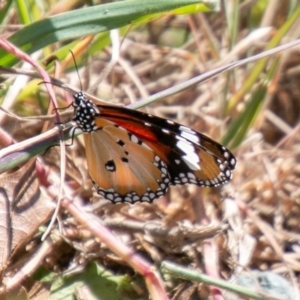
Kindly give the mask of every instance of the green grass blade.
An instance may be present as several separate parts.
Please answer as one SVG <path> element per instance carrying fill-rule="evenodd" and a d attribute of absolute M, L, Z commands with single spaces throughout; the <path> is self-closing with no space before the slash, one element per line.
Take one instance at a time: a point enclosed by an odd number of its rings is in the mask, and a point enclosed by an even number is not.
<path fill-rule="evenodd" d="M 122 27 L 136 21 L 140 17 L 170 10 L 186 5 L 196 4 L 200 1 L 194 0 L 153 0 L 149 1 L 133 0 L 128 1 L 122 1 L 100 5 L 84 8 L 61 14 L 33 23 L 11 36 L 9 40 L 18 47 L 28 53 L 32 53 L 52 43 L 80 37 Z M 12 66 L 17 62 L 16 58 L 12 55 L 5 52 L 4 50 L 0 49 L 0 64 L 7 67 Z"/>
<path fill-rule="evenodd" d="M 3 22 L 7 15 L 9 10 L 10 10 L 13 2 L 12 0 L 8 0 L 7 2 L 6 0 L 5 6 L 1 9 L 0 10 L 0 24 L 2 24 L 3 26 Z"/>
<path fill-rule="evenodd" d="M 274 78 L 274 75 L 278 67 L 278 58 L 273 63 L 270 69 L 266 75 L 264 80 L 256 88 L 251 94 L 252 95 L 243 112 L 238 115 L 229 127 L 221 142 L 226 145 L 231 149 L 235 148 L 242 142 L 246 135 L 248 131 L 251 127 L 260 111 L 267 93 L 270 81 Z"/>

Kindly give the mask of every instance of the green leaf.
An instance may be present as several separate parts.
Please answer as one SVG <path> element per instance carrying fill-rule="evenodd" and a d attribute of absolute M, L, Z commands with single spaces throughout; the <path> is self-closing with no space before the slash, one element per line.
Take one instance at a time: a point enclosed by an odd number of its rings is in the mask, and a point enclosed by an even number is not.
<path fill-rule="evenodd" d="M 28 53 L 32 53 L 50 44 L 57 42 L 97 33 L 117 28 L 130 24 L 143 16 L 171 10 L 182 6 L 199 3 L 197 0 L 152 0 L 147 1 L 135 0 L 130 0 L 126 1 L 122 1 L 100 5 L 84 8 L 53 16 L 31 24 L 11 36 L 9 40 L 18 47 Z M 13 65 L 18 61 L 13 55 L 0 49 L 0 65 L 8 67 Z"/>
<path fill-rule="evenodd" d="M 52 292 L 50 298 L 52 300 L 73 300 L 75 292 L 79 292 L 84 289 L 85 291 L 85 295 L 91 300 L 95 299 L 112 300 L 125 300 L 136 299 L 137 297 L 136 293 L 135 293 L 127 276 L 116 276 L 94 263 L 89 263 L 89 264 L 82 273 L 66 277 L 59 277 L 52 285 L 51 290 Z"/>

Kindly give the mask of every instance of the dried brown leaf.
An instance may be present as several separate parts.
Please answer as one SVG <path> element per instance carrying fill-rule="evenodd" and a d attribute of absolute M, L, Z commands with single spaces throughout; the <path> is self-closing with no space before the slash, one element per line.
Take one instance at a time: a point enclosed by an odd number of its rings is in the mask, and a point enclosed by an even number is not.
<path fill-rule="evenodd" d="M 0 177 L 1 186 L 0 187 L 0 212 L 2 217 L 0 219 L 0 255 L 1 259 L 0 264 L 2 271 L 7 266 L 12 255 L 17 249 L 30 239 L 31 236 L 35 233 L 39 226 L 47 221 L 53 209 L 53 204 L 40 193 L 39 182 L 36 176 L 35 167 L 35 159 L 28 162 L 15 172 L 2 174 Z"/>

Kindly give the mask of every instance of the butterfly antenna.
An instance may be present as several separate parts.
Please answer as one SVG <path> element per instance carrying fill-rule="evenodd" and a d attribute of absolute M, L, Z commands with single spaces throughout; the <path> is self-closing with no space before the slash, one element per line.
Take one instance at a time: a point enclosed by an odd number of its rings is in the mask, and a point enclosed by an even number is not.
<path fill-rule="evenodd" d="M 83 90 L 82 87 L 81 77 L 80 79 L 78 68 L 74 54 L 70 48 L 69 50 L 73 58 L 74 63 L 78 76 L 80 85 L 80 89 L 81 91 Z"/>

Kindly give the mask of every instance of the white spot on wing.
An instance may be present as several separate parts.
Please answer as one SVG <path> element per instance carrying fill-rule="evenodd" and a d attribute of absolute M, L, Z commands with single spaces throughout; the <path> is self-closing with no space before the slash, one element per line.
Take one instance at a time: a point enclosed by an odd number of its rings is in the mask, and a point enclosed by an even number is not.
<path fill-rule="evenodd" d="M 182 156 L 183 161 L 184 160 L 191 170 L 200 170 L 200 163 L 199 156 L 195 153 L 195 149 L 194 146 L 187 142 L 180 140 L 179 140 L 176 145 L 181 150 L 186 154 Z"/>
<path fill-rule="evenodd" d="M 137 144 L 139 142 L 138 138 L 134 135 L 131 135 L 131 140 L 132 142 Z"/>
<path fill-rule="evenodd" d="M 146 149 L 152 150 L 147 144 L 143 143 L 142 144 L 142 145 L 144 148 L 148 148 Z"/>
<path fill-rule="evenodd" d="M 199 144 L 200 142 L 196 132 L 193 130 L 189 128 L 184 126 L 180 126 L 179 129 L 180 131 L 181 129 L 181 131 L 180 135 L 184 138 L 195 143 Z"/>
<path fill-rule="evenodd" d="M 178 139 L 180 141 L 182 141 L 188 144 L 191 144 L 191 142 L 187 140 L 188 139 L 181 137 L 183 136 L 177 135 L 175 136 L 177 140 Z"/>

